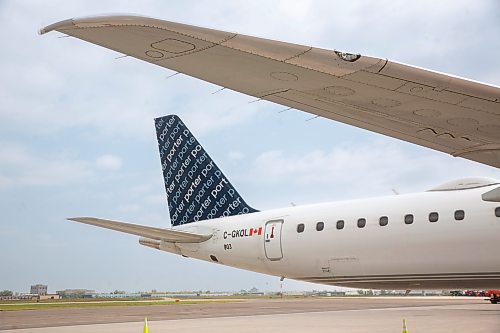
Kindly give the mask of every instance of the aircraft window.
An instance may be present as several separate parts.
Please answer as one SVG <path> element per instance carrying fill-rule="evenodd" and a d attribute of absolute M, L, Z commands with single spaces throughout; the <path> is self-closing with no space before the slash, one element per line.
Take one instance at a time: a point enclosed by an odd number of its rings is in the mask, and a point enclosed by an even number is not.
<path fill-rule="evenodd" d="M 465 216 L 465 212 L 462 210 L 456 210 L 454 214 L 455 220 L 463 220 Z"/>
<path fill-rule="evenodd" d="M 495 211 L 495 215 L 496 217 L 500 217 L 500 207 L 496 207 Z"/>
<path fill-rule="evenodd" d="M 336 228 L 339 230 L 343 229 L 344 227 L 344 220 L 338 220 L 336 224 Z"/>
<path fill-rule="evenodd" d="M 324 228 L 324 222 L 318 222 L 316 225 L 316 230 L 318 231 L 322 231 Z"/>
<path fill-rule="evenodd" d="M 297 227 L 297 231 L 298 233 L 302 233 L 304 231 L 305 227 L 305 225 L 301 223 L 302 224 L 298 224 Z"/>
<path fill-rule="evenodd" d="M 406 216 L 405 214 L 404 220 L 405 224 L 412 224 L 414 221 L 414 216 L 411 214 L 407 214 Z"/>
<path fill-rule="evenodd" d="M 366 219 L 364 218 L 360 218 L 359 220 L 358 218 L 357 225 L 360 228 L 364 228 L 366 224 Z"/>
<path fill-rule="evenodd" d="M 388 225 L 388 218 L 387 216 L 383 216 L 379 218 L 379 224 L 380 226 L 384 226 Z"/>
<path fill-rule="evenodd" d="M 431 212 L 429 215 L 429 221 L 432 222 L 437 222 L 439 218 L 439 216 L 437 212 Z"/>

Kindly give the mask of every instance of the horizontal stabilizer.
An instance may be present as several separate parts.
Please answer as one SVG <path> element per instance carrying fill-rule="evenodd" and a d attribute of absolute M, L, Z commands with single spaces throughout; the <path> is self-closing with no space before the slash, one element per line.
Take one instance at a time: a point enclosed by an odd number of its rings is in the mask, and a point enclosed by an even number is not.
<path fill-rule="evenodd" d="M 199 243 L 210 239 L 213 235 L 197 234 L 189 232 L 145 226 L 109 220 L 90 217 L 76 217 L 74 218 L 68 218 L 68 220 L 87 224 L 105 228 L 126 233 L 144 237 L 157 240 L 162 240 L 175 243 Z"/>

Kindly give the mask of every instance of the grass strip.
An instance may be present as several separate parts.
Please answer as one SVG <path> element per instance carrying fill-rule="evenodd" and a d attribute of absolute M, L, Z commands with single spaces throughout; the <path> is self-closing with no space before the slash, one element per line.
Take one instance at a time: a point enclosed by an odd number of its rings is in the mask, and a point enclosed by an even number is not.
<path fill-rule="evenodd" d="M 156 301 L 102 301 L 66 302 L 60 302 L 56 301 L 48 302 L 39 302 L 19 303 L 5 304 L 7 303 L 0 304 L 0 311 L 11 311 L 34 310 L 70 308 L 92 308 L 99 307 L 122 306 L 155 306 L 168 305 L 191 304 L 221 303 L 234 302 L 238 302 L 238 300 L 205 300 L 201 301 L 193 300 L 160 300 Z"/>

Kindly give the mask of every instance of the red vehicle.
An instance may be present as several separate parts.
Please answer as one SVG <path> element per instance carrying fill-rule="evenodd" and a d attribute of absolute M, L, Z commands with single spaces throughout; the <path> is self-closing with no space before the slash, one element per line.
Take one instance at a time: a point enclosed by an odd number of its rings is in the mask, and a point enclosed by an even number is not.
<path fill-rule="evenodd" d="M 489 290 L 485 292 L 485 296 L 489 297 L 489 299 L 492 304 L 496 304 L 500 302 L 500 290 Z"/>
<path fill-rule="evenodd" d="M 487 293 L 484 291 L 466 290 L 463 293 L 464 296 L 480 297 L 484 297 L 485 296 L 489 297 L 490 296 L 485 294 Z"/>

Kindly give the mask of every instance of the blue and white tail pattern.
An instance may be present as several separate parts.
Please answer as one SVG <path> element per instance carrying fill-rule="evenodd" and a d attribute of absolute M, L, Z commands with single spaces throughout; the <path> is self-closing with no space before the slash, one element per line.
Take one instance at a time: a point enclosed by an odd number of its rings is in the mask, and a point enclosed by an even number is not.
<path fill-rule="evenodd" d="M 255 212 L 258 211 L 248 205 L 235 189 L 178 116 L 174 115 L 169 115 L 154 119 L 155 123 L 160 156 L 170 215 L 171 222 L 173 226 L 210 219 Z"/>

